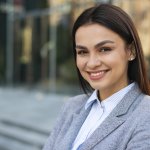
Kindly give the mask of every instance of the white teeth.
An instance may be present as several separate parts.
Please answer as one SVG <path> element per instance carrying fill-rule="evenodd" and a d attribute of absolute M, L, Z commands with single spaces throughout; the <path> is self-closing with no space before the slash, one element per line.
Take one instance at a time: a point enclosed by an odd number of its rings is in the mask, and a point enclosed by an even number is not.
<path fill-rule="evenodd" d="M 101 72 L 94 73 L 90 73 L 90 75 L 94 77 L 99 76 L 105 73 L 103 72 L 105 71 L 101 71 Z"/>

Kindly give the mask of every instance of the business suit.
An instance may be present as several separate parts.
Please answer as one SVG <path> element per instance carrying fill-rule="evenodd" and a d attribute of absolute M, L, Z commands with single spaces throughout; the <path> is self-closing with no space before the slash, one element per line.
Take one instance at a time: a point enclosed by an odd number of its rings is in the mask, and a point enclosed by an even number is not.
<path fill-rule="evenodd" d="M 143 94 L 139 89 L 136 84 L 124 97 L 111 113 L 104 121 L 94 132 L 82 145 L 81 150 L 150 150 L 150 97 Z M 72 145 L 81 127 L 89 112 L 91 108 L 86 111 L 84 107 L 88 97 L 85 95 L 81 95 L 72 98 L 66 103 L 60 116 L 43 149 L 44 150 L 71 150 Z"/>

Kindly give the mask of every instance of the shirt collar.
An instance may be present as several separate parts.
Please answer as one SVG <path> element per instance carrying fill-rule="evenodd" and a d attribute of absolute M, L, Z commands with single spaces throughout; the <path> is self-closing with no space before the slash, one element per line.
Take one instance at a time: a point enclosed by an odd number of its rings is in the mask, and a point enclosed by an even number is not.
<path fill-rule="evenodd" d="M 130 84 L 129 85 L 117 92 L 112 95 L 101 102 L 100 101 L 97 95 L 98 91 L 99 90 L 95 90 L 92 94 L 87 101 L 85 105 L 85 109 L 86 109 L 91 106 L 92 106 L 93 103 L 97 101 L 97 103 L 101 105 L 102 107 L 106 109 L 106 111 L 111 111 L 121 100 L 125 95 L 135 84 L 134 82 Z"/>
<path fill-rule="evenodd" d="M 97 94 L 97 90 L 95 90 L 92 94 L 87 101 L 85 105 L 85 109 L 86 109 L 92 105 L 95 101 L 99 101 Z"/>

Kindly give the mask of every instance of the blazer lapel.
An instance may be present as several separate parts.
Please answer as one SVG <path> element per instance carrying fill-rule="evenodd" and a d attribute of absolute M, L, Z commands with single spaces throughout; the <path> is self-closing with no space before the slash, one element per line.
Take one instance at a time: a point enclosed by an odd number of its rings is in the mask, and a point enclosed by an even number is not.
<path fill-rule="evenodd" d="M 84 121 L 89 113 L 91 108 L 89 107 L 85 112 L 85 110 L 84 106 L 83 106 L 80 111 L 75 113 L 74 115 L 73 113 L 72 120 L 72 121 L 70 125 L 69 125 L 65 135 L 63 138 L 62 143 L 59 143 L 57 148 L 55 149 L 60 150 L 70 150 L 72 146 L 72 144 L 74 141 L 81 127 L 84 122 Z"/>
<path fill-rule="evenodd" d="M 128 117 L 130 110 L 129 112 L 130 107 L 135 101 L 137 98 L 141 93 L 141 92 L 136 84 L 124 97 L 121 101 L 111 113 L 99 127 L 95 131 L 82 145 L 81 150 L 91 150 L 95 145 L 101 141 L 107 136 L 111 133 L 118 127 L 125 122 L 125 121 Z M 141 100 L 141 98 L 138 99 Z"/>

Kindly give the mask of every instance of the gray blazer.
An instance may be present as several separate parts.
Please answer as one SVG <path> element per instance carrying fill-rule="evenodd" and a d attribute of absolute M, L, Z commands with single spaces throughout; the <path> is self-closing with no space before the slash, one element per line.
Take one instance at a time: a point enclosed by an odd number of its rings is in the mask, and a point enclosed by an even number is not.
<path fill-rule="evenodd" d="M 83 144 L 80 150 L 150 150 L 150 96 L 142 94 L 136 84 L 124 97 L 111 113 L 104 121 L 95 131 Z M 80 95 L 70 99 L 65 105 L 57 121 L 55 126 L 50 135 L 50 136 L 44 146 L 43 150 L 71 150 L 72 145 L 81 127 L 89 112 L 91 108 L 87 110 L 84 109 L 84 106 L 88 98 L 86 95 Z"/>

